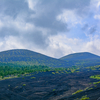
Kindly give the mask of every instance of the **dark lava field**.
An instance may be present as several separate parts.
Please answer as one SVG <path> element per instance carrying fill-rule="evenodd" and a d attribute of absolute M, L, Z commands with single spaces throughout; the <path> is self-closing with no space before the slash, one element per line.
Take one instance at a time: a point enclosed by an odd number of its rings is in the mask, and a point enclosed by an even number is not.
<path fill-rule="evenodd" d="M 100 100 L 100 84 L 93 84 L 93 82 L 97 82 L 98 80 L 90 78 L 91 75 L 95 75 L 100 74 L 100 71 L 98 70 L 93 70 L 91 71 L 85 71 L 72 73 L 68 74 L 64 73 L 60 73 L 52 74 L 52 72 L 45 72 L 33 73 L 29 76 L 17 78 L 5 80 L 1 80 L 0 83 L 0 100 L 86 100 L 88 99 L 80 99 L 83 97 L 81 96 L 86 96 L 90 98 L 88 100 Z M 75 94 L 72 94 L 78 90 L 82 90 L 84 91 Z"/>

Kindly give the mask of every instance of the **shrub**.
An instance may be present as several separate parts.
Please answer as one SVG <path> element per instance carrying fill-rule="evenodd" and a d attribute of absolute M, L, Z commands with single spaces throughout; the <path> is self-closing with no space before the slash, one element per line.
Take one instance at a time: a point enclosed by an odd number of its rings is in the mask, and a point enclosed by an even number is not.
<path fill-rule="evenodd" d="M 23 84 L 23 86 L 26 86 L 26 84 Z"/>
<path fill-rule="evenodd" d="M 88 98 L 86 94 L 85 96 L 81 96 L 83 97 L 79 100 L 88 100 L 89 98 L 89 96 Z"/>
<path fill-rule="evenodd" d="M 77 90 L 77 91 L 72 94 L 72 95 L 82 92 L 84 90 Z"/>
<path fill-rule="evenodd" d="M 56 89 L 53 89 L 54 92 Z"/>
<path fill-rule="evenodd" d="M 35 77 L 31 77 L 31 79 L 35 79 Z"/>
<path fill-rule="evenodd" d="M 99 80 L 100 79 L 100 75 L 93 75 L 95 76 L 90 76 L 90 78 L 97 79 Z"/>
<path fill-rule="evenodd" d="M 100 81 L 96 82 L 93 82 L 93 84 L 99 84 L 100 82 Z"/>
<path fill-rule="evenodd" d="M 52 74 L 55 74 L 53 71 Z"/>

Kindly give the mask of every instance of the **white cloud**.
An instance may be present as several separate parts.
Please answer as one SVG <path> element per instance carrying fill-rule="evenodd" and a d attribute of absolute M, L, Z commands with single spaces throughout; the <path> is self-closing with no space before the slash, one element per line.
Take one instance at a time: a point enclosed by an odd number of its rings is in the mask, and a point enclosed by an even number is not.
<path fill-rule="evenodd" d="M 100 1 L 98 0 L 97 8 L 99 8 L 100 6 Z"/>
<path fill-rule="evenodd" d="M 91 0 L 90 5 L 90 10 L 94 15 L 95 20 L 96 19 L 100 19 L 100 0 Z"/>
<path fill-rule="evenodd" d="M 100 19 L 100 15 L 95 15 L 94 18 L 96 19 Z"/>
<path fill-rule="evenodd" d="M 1 47 L 0 51 L 7 50 L 14 49 L 18 48 L 16 49 L 25 49 L 25 45 L 22 45 L 25 43 L 22 43 L 18 40 L 20 40 L 19 37 L 10 36 L 8 37 L 9 36 L 5 37 L 3 41 L 1 42 L 0 43 L 0 49 Z"/>
<path fill-rule="evenodd" d="M 51 56 L 54 57 L 59 58 L 68 54 L 73 53 L 80 49 L 81 47 L 81 40 L 74 38 L 75 39 L 69 38 L 64 34 L 62 34 L 64 33 L 53 36 L 49 37 L 50 41 L 50 43 L 47 49 L 46 50 L 46 54 Z"/>
<path fill-rule="evenodd" d="M 94 35 L 96 36 L 94 38 L 92 37 L 90 41 L 86 42 L 83 43 L 83 46 L 81 50 L 83 53 L 84 51 L 93 53 L 100 56 L 100 48 L 99 44 L 100 46 L 100 41 L 99 36 Z"/>
<path fill-rule="evenodd" d="M 27 0 L 29 7 L 31 10 L 36 10 L 35 7 L 38 2 L 38 0 Z"/>
<path fill-rule="evenodd" d="M 3 42 L 0 42 L 0 48 L 3 44 Z"/>
<path fill-rule="evenodd" d="M 66 10 L 68 9 L 64 10 L 63 10 L 61 14 L 57 16 L 57 18 L 56 19 L 63 22 L 63 23 L 67 23 L 73 25 L 74 26 L 79 23 L 81 23 L 82 18 L 79 16 L 78 15 L 77 13 L 76 15 L 76 10 L 78 9 L 74 10 L 76 9 L 72 10 Z"/>

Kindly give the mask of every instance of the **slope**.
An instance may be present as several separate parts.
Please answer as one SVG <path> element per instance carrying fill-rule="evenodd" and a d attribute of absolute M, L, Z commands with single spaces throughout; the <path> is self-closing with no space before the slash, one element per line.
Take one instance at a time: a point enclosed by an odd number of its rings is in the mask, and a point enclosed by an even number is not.
<path fill-rule="evenodd" d="M 50 57 L 44 55 L 39 53 L 24 49 L 13 49 L 15 50 L 11 50 L 0 52 L 0 66 L 5 66 L 3 65 L 12 66 L 25 66 L 40 65 L 45 65 L 51 67 L 69 67 L 70 65 L 66 63 L 68 62 L 64 61 Z"/>
<path fill-rule="evenodd" d="M 61 60 L 68 61 L 68 62 L 72 61 L 72 64 L 74 65 L 78 65 L 81 66 L 79 65 L 84 66 L 90 66 L 99 65 L 100 63 L 100 56 L 98 56 L 94 54 L 87 52 L 84 52 L 80 53 L 76 53 L 70 54 L 59 59 Z"/>

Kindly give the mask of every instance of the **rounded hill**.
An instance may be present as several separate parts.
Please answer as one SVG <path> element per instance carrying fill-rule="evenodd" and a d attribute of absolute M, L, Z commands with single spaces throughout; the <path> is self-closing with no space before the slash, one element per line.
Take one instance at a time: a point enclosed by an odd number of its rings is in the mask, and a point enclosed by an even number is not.
<path fill-rule="evenodd" d="M 59 59 L 62 60 L 67 61 L 72 63 L 74 65 L 79 66 L 83 66 L 83 67 L 87 66 L 91 66 L 100 65 L 100 56 L 98 56 L 94 54 L 87 52 L 84 52 L 80 53 L 76 53 L 70 54 Z"/>
<path fill-rule="evenodd" d="M 11 50 L 0 52 L 0 65 L 8 65 L 13 66 L 11 65 L 18 66 L 22 66 L 37 65 L 45 65 L 51 67 L 69 67 L 69 63 L 68 65 L 66 61 L 64 61 L 50 57 L 36 52 L 24 49 L 13 49 L 15 50 Z"/>
<path fill-rule="evenodd" d="M 59 59 L 64 60 L 81 60 L 84 59 L 82 60 L 87 59 L 100 59 L 100 56 L 98 56 L 94 54 L 87 52 L 84 52 L 80 53 L 76 53 L 70 54 Z"/>

